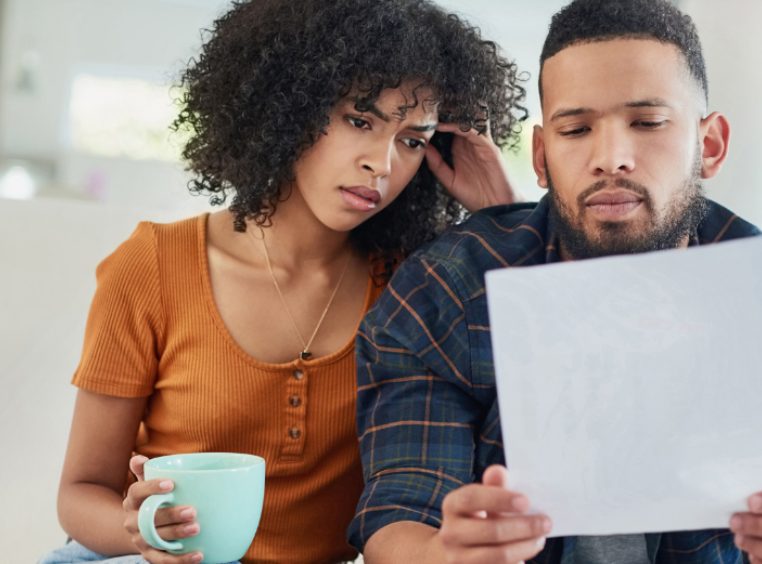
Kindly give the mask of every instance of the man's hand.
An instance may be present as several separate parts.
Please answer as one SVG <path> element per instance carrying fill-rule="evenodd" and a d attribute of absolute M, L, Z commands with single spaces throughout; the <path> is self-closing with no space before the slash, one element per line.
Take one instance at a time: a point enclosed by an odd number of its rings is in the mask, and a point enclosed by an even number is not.
<path fill-rule="evenodd" d="M 443 522 L 438 534 L 446 554 L 447 562 L 468 564 L 475 563 L 518 563 L 530 559 L 539 553 L 545 545 L 545 538 L 551 529 L 551 520 L 545 515 L 528 515 L 529 501 L 525 496 L 507 489 L 507 470 L 501 466 L 491 466 L 485 471 L 482 484 L 473 484 L 462 487 L 446 496 L 443 503 Z"/>
<path fill-rule="evenodd" d="M 742 550 L 748 553 L 752 563 L 762 564 L 762 492 L 750 496 L 748 500 L 748 512 L 734 514 L 730 522 L 730 530 L 735 533 L 735 544 Z"/>
<path fill-rule="evenodd" d="M 480 134 L 474 129 L 465 132 L 456 124 L 448 124 L 440 123 L 436 131 L 455 134 L 452 145 L 453 168 L 448 165 L 434 146 L 428 145 L 426 152 L 426 158 L 429 168 L 448 192 L 470 212 L 474 212 L 485 207 L 512 203 L 523 199 L 514 190 L 509 181 L 506 165 L 499 148 L 492 140 L 489 130 Z"/>

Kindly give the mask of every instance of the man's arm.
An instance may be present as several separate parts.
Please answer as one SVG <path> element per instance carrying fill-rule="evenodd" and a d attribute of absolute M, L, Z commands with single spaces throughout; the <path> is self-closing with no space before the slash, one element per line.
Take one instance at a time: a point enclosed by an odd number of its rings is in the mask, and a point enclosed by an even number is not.
<path fill-rule="evenodd" d="M 444 500 L 442 527 L 438 529 L 424 524 L 407 521 L 393 523 L 382 528 L 371 537 L 365 548 L 364 557 L 367 564 L 395 564 L 399 562 L 440 563 L 517 563 L 531 559 L 544 548 L 546 535 L 550 532 L 551 522 L 545 515 L 528 515 L 529 502 L 523 495 L 509 491 L 506 487 L 507 472 L 502 466 L 492 466 L 485 472 L 483 484 L 473 484 L 461 487 L 448 495 Z"/>
<path fill-rule="evenodd" d="M 364 322 L 358 337 L 358 429 L 366 483 L 350 532 L 350 542 L 363 551 L 369 563 L 411 561 L 421 562 L 466 561 L 519 561 L 536 554 L 546 521 L 543 517 L 521 515 L 529 507 L 524 497 L 505 489 L 505 471 L 501 466 L 485 472 L 484 484 L 473 484 L 476 468 L 475 458 L 476 442 L 488 407 L 482 404 L 475 389 L 484 384 L 472 382 L 471 351 L 466 306 L 459 296 L 468 294 L 442 265 L 414 257 L 403 265 Z"/>

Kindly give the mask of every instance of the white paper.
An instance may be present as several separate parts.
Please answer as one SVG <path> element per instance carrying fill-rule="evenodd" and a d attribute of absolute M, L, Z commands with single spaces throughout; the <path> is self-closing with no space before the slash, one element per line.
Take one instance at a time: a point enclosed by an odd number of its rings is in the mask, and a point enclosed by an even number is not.
<path fill-rule="evenodd" d="M 487 274 L 487 291 L 502 431 L 511 489 L 527 494 L 535 510 L 548 514 L 554 522 L 553 536 L 669 531 L 727 527 L 732 512 L 746 510 L 746 498 L 762 488 L 762 237 L 681 250 L 493 271 Z"/>

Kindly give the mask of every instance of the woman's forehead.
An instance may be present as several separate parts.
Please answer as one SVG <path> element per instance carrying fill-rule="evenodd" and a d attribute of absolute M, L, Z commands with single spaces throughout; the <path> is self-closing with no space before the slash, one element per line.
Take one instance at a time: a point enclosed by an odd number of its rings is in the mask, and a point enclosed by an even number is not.
<path fill-rule="evenodd" d="M 439 100 L 430 87 L 407 84 L 403 83 L 400 87 L 383 89 L 374 99 L 370 93 L 357 90 L 352 91 L 341 101 L 345 104 L 353 106 L 356 110 L 375 114 L 382 119 L 405 119 L 413 115 L 422 117 L 429 116 L 435 119 L 438 113 Z"/>

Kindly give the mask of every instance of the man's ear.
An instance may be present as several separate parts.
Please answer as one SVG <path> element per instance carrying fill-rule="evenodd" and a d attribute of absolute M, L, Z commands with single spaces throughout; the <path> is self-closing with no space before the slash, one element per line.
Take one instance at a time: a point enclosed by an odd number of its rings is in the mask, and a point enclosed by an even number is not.
<path fill-rule="evenodd" d="M 537 183 L 541 188 L 548 189 L 548 179 L 547 177 L 544 138 L 544 133 L 543 128 L 539 125 L 535 125 L 533 129 L 533 138 L 532 157 L 533 167 L 537 177 Z"/>
<path fill-rule="evenodd" d="M 718 112 L 714 112 L 702 119 L 699 126 L 699 135 L 700 147 L 702 152 L 701 159 L 701 178 L 708 179 L 714 177 L 719 171 L 726 159 L 729 147 L 730 133 L 730 127 L 727 118 Z"/>

